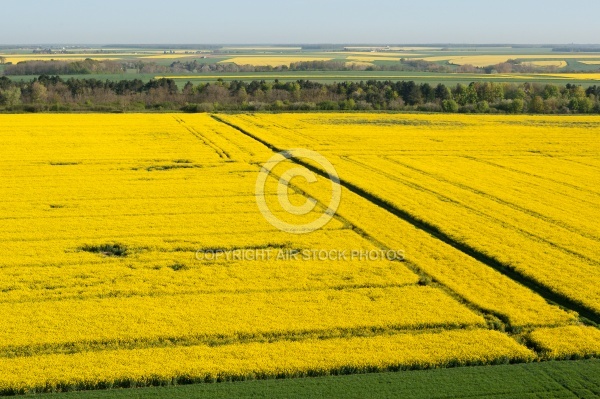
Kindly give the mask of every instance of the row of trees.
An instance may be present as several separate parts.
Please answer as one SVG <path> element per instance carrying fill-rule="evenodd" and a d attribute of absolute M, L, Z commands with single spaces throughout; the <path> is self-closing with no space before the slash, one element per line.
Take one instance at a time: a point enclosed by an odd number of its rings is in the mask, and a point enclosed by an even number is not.
<path fill-rule="evenodd" d="M 98 74 L 102 73 L 107 74 L 119 74 L 124 72 L 123 64 L 112 61 L 98 61 L 90 59 L 80 61 L 59 61 L 55 60 L 45 61 L 27 61 L 12 65 L 6 65 L 4 74 L 8 76 L 15 75 L 39 75 L 46 74 L 50 75 L 54 74 L 58 75 L 79 74 Z"/>
<path fill-rule="evenodd" d="M 58 60 L 40 61 L 25 61 L 5 66 L 4 72 L 5 76 L 38 75 L 107 74 L 122 74 L 129 70 L 133 70 L 138 73 L 159 74 L 202 73 L 271 72 L 294 71 L 352 71 L 359 70 L 382 71 L 412 71 L 449 72 L 454 71 L 451 67 L 425 61 L 402 60 L 396 64 L 379 66 L 340 61 L 303 61 L 291 63 L 290 65 L 270 66 L 239 65 L 231 63 L 208 63 L 197 60 L 187 61 L 176 61 L 167 66 L 141 60 L 121 61 L 101 61 L 90 59 L 80 61 L 62 61 Z M 483 69 L 478 72 L 484 73 Z"/>
<path fill-rule="evenodd" d="M 4 74 L 8 76 L 25 75 L 39 75 L 100 74 L 121 74 L 131 70 L 138 73 L 159 74 L 204 73 L 269 72 L 294 71 L 354 71 L 358 70 L 377 71 L 409 71 L 447 73 L 451 72 L 464 73 L 492 74 L 497 73 L 533 73 L 556 72 L 559 68 L 537 66 L 512 60 L 487 67 L 477 67 L 470 65 L 459 66 L 413 59 L 402 59 L 398 62 L 382 65 L 370 65 L 365 63 L 338 61 L 302 61 L 280 66 L 269 66 L 239 65 L 231 63 L 208 63 L 202 60 L 176 61 L 167 66 L 140 60 L 102 61 L 88 59 L 81 61 L 62 61 L 58 60 L 42 61 L 25 61 L 5 66 Z"/>
<path fill-rule="evenodd" d="M 103 81 L 95 79 L 63 79 L 57 76 L 42 75 L 31 82 L 14 82 L 5 77 L 0 77 L 0 110 L 11 111 L 103 111 L 180 110 L 191 112 L 226 110 L 377 110 L 482 113 L 600 113 L 600 86 L 586 88 L 570 84 L 559 86 L 551 84 L 524 83 L 520 84 L 485 82 L 478 82 L 467 85 L 459 84 L 455 86 L 420 84 L 410 81 L 399 82 L 370 80 L 365 82 L 348 82 L 325 84 L 304 80 L 292 82 L 268 81 L 239 81 L 193 84 L 188 82 L 181 89 L 173 79 L 150 80 L 147 84 L 140 80 Z"/>

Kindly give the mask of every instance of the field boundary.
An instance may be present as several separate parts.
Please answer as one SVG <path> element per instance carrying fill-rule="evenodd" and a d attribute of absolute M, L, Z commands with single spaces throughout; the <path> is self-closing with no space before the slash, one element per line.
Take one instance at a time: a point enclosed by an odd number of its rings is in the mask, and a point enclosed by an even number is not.
<path fill-rule="evenodd" d="M 440 399 L 450 397 L 462 398 L 517 397 L 568 397 L 591 397 L 599 393 L 600 379 L 600 360 L 570 360 L 548 362 L 487 366 L 445 368 L 428 370 L 355 374 L 305 378 L 268 379 L 226 383 L 206 383 L 157 387 L 99 390 L 45 394 L 39 397 L 51 396 L 66 399 L 115 399 L 160 398 L 183 399 L 200 397 L 209 399 L 231 397 L 246 399 L 262 397 L 286 397 L 295 399 L 328 397 L 341 399 L 370 397 L 389 398 L 407 397 Z"/>

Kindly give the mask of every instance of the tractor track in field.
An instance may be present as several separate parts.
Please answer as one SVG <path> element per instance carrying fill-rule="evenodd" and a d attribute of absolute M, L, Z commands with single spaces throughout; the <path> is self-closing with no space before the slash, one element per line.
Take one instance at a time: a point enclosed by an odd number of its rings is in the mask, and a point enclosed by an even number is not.
<path fill-rule="evenodd" d="M 341 159 L 354 164 L 360 167 L 382 175 L 391 180 L 408 187 L 443 199 L 443 201 L 450 202 L 475 214 L 481 217 L 492 221 L 501 225 L 504 224 L 510 229 L 518 233 L 541 243 L 552 247 L 569 255 L 574 256 L 584 261 L 599 267 L 600 265 L 597 261 L 570 249 L 529 231 L 523 230 L 518 224 L 508 223 L 497 218 L 492 214 L 488 214 L 444 194 L 440 191 L 413 183 L 403 178 L 401 179 L 391 174 L 366 164 L 349 156 L 342 156 Z M 512 210 L 526 215 L 532 217 L 536 217 L 535 214 L 529 213 L 521 208 L 514 206 L 510 203 L 488 194 L 454 182 L 445 179 L 441 179 L 434 175 L 413 167 L 388 158 L 383 158 L 395 164 L 400 165 L 420 174 L 433 178 L 439 182 L 448 184 L 508 207 Z M 572 230 L 568 230 L 569 232 L 581 235 L 579 232 Z M 543 221 L 549 223 L 547 220 L 537 217 Z"/>
<path fill-rule="evenodd" d="M 404 210 L 373 194 L 353 183 L 340 179 L 339 183 L 343 187 L 373 204 L 384 209 L 395 216 L 401 219 L 470 257 L 501 273 L 505 276 L 533 291 L 550 303 L 553 303 L 565 309 L 577 312 L 586 322 L 595 325 L 600 324 L 600 314 L 570 298 L 550 290 L 533 279 L 518 272 L 493 257 L 454 239 L 446 233 L 435 226 L 426 222 Z M 232 128 L 264 145 L 276 154 L 285 150 L 274 145 L 246 130 L 215 115 L 210 115 L 213 119 Z M 290 160 L 324 178 L 329 179 L 329 175 L 321 169 L 299 159 L 294 158 Z"/>
<path fill-rule="evenodd" d="M 175 121 L 177 121 L 180 125 L 194 136 L 202 141 L 206 145 L 215 151 L 219 157 L 223 159 L 230 160 L 231 156 L 223 149 L 210 140 L 206 136 L 187 124 L 184 120 L 178 117 L 174 116 Z"/>
<path fill-rule="evenodd" d="M 496 168 L 510 171 L 514 173 L 529 177 L 532 177 L 566 187 L 593 195 L 600 196 L 600 192 L 591 190 L 584 187 L 578 186 L 574 184 L 558 180 L 532 173 L 526 171 L 511 167 L 503 165 L 499 163 L 494 162 L 488 159 L 480 159 L 467 155 L 463 155 L 462 158 L 475 162 L 484 164 L 489 165 Z"/>
<path fill-rule="evenodd" d="M 551 218 L 531 209 L 527 208 L 515 203 L 498 197 L 483 190 L 472 187 L 443 177 L 404 163 L 392 158 L 383 157 L 388 161 L 409 169 L 415 172 L 431 178 L 443 183 L 448 184 L 475 195 L 481 196 L 491 201 L 507 207 L 516 212 L 518 212 L 564 229 L 571 233 L 576 234 L 589 240 L 600 241 L 600 238 L 570 225 L 563 221 Z M 540 236 L 533 235 L 536 239 L 547 242 L 549 244 L 557 247 L 573 255 L 585 258 L 585 255 L 574 252 L 567 248 L 562 247 Z M 585 261 L 598 262 L 595 260 L 586 258 Z M 586 201 L 590 205 L 596 205 Z M 532 233 L 525 233 L 530 235 Z"/>

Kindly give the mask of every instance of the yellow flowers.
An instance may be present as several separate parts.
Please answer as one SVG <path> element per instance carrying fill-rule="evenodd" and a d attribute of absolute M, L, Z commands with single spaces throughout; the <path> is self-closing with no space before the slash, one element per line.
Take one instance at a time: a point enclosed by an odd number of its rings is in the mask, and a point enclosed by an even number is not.
<path fill-rule="evenodd" d="M 0 311 L 8 322 L 0 333 L 0 354 L 9 352 L 14 348 L 30 347 L 34 348 L 51 347 L 58 351 L 77 345 L 82 349 L 102 343 L 120 346 L 133 342 L 144 345 L 157 345 L 162 341 L 184 342 L 188 341 L 211 342 L 221 339 L 234 340 L 239 337 L 263 337 L 311 333 L 328 334 L 352 329 L 361 330 L 417 329 L 441 327 L 486 326 L 484 319 L 456 302 L 437 288 L 410 286 L 401 288 L 380 288 L 286 292 L 259 292 L 235 294 L 218 293 L 212 294 L 167 295 L 144 297 L 54 301 L 0 305 Z M 36 320 L 35 324 L 29 325 L 31 320 Z"/>
<path fill-rule="evenodd" d="M 284 65 L 288 66 L 292 63 L 297 62 L 320 61 L 328 61 L 332 59 L 331 57 L 298 56 L 266 56 L 254 55 L 252 56 L 242 56 L 230 58 L 218 62 L 221 63 L 234 63 L 238 65 L 270 66 L 274 67 Z"/>
<path fill-rule="evenodd" d="M 12 54 L 6 53 L 0 55 L 6 58 L 6 62 L 11 62 L 14 64 L 21 62 L 32 61 L 82 61 L 86 59 L 92 59 L 97 61 L 116 60 L 139 59 L 145 59 L 150 58 L 155 59 L 170 58 L 198 57 L 201 55 L 195 54 L 185 54 L 181 53 L 173 54 L 164 54 L 160 52 L 145 51 L 138 53 L 80 53 L 58 54 L 33 54 L 29 53 L 17 54 Z"/>
<path fill-rule="evenodd" d="M 595 353 L 596 331 L 575 326 L 577 315 L 547 302 L 542 296 L 461 249 L 461 244 L 494 258 L 524 276 L 594 311 L 598 306 L 597 237 L 594 202 L 597 193 L 598 118 L 520 117 L 371 114 L 217 115 L 1 115 L 0 182 L 0 315 L 0 394 L 73 389 L 294 376 L 500 363 Z M 337 215 L 325 227 L 310 234 L 296 235 L 278 230 L 262 217 L 256 203 L 255 184 L 261 165 L 274 154 L 265 143 L 283 149 L 302 147 L 319 151 L 334 164 L 343 180 L 355 188 L 344 187 Z M 294 254 L 306 250 L 342 251 L 403 250 L 406 260 L 373 259 L 226 258 L 241 251 L 283 251 Z M 314 184 L 295 178 L 289 201 L 301 205 L 309 197 L 328 204 L 332 182 L 320 176 Z M 281 211 L 275 175 L 267 181 L 265 200 L 279 217 L 301 222 L 318 217 L 323 205 L 302 216 Z M 508 335 L 488 328 L 524 333 L 540 350 L 535 354 Z M 419 227 L 419 223 L 435 226 L 446 238 Z M 273 170 L 279 175 L 292 165 L 287 160 Z M 216 258 L 200 256 L 213 253 L 227 254 Z M 247 135 L 219 120 L 241 127 Z M 413 220 L 393 209 L 403 209 Z"/>
<path fill-rule="evenodd" d="M 503 55 L 476 55 L 456 57 L 451 55 L 447 56 L 435 56 L 422 58 L 425 60 L 430 62 L 441 61 L 446 61 L 458 65 L 464 65 L 468 64 L 480 67 L 488 66 L 506 62 L 512 59 L 522 60 L 533 63 L 543 62 L 547 63 L 556 62 L 560 62 L 566 59 L 595 59 L 600 57 L 597 55 L 586 55 L 558 54 L 554 55 L 534 54 L 507 54 Z M 529 60 L 536 60 L 534 61 L 527 61 Z"/>
<path fill-rule="evenodd" d="M 572 73 L 570 74 L 545 74 L 542 76 L 550 76 L 556 78 L 570 79 L 585 80 L 600 80 L 600 73 Z M 597 61 L 598 64 L 600 64 L 600 61 Z"/>
<path fill-rule="evenodd" d="M 558 293 L 600 314 L 600 275 L 596 260 L 600 252 L 596 200 L 597 194 L 596 171 L 589 163 L 597 159 L 600 148 L 595 136 L 600 124 L 598 117 L 573 118 L 521 116 L 515 117 L 440 115 L 347 114 L 309 115 L 290 115 L 227 116 L 227 121 L 240 126 L 279 148 L 289 148 L 292 143 L 322 152 L 335 164 L 342 178 L 401 210 L 443 232 L 453 241 L 468 246 Z M 502 314 L 514 325 L 559 323 L 569 319 L 565 313 L 544 303 L 527 289 L 502 276 L 491 268 L 435 240 L 429 251 L 413 250 L 431 239 L 408 240 L 414 233 L 407 223 L 403 229 L 407 233 L 391 235 L 375 219 L 369 232 L 393 247 L 400 241 L 407 250 L 407 259 L 480 306 Z M 430 254 L 443 250 L 448 254 L 443 259 L 427 260 Z M 567 176 L 551 174 L 548 170 L 568 169 Z M 512 287 L 523 294 L 514 295 L 499 287 Z M 526 303 L 537 303 L 525 314 Z M 540 319 L 542 309 L 549 312 Z M 510 165 L 514 158 L 519 164 Z"/>
<path fill-rule="evenodd" d="M 359 372 L 502 363 L 512 361 L 529 361 L 534 359 L 534 353 L 499 332 L 480 330 L 435 333 L 388 335 L 370 338 L 310 340 L 296 342 L 252 343 L 211 347 L 205 346 L 89 352 L 71 355 L 54 355 L 27 357 L 16 359 L 0 359 L 0 393 L 26 393 L 56 391 L 70 387 L 82 389 L 198 382 L 228 381 L 270 377 L 292 377 L 336 374 L 340 372 Z"/>
<path fill-rule="evenodd" d="M 544 328 L 538 329 L 529 334 L 528 339 L 541 350 L 545 357 L 553 359 L 585 358 L 600 355 L 600 331 L 598 328 L 581 326 L 566 326 L 557 328 Z"/>
<path fill-rule="evenodd" d="M 401 57 L 387 57 L 367 56 L 355 56 L 351 57 L 348 57 L 347 60 L 353 62 L 370 63 L 374 61 L 399 61 Z"/>
<path fill-rule="evenodd" d="M 5 57 L 6 61 L 15 64 L 20 62 L 35 61 L 82 61 L 89 58 L 99 61 L 116 60 L 121 59 L 121 56 L 130 56 L 133 54 L 109 54 L 111 55 L 103 54 L 61 54 L 20 54 L 16 55 L 8 54 L 3 55 L 1 53 L 0 56 Z"/>

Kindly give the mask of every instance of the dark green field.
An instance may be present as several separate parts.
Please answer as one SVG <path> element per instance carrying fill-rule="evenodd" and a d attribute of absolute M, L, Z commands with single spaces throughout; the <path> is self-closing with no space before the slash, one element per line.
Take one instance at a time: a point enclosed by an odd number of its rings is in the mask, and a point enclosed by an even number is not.
<path fill-rule="evenodd" d="M 548 362 L 513 365 L 491 366 L 373 374 L 278 380 L 265 380 L 245 382 L 194 385 L 170 387 L 80 392 L 44 395 L 60 399 L 114 399 L 169 398 L 175 399 L 192 398 L 380 398 L 420 398 L 424 399 L 449 398 L 591 398 L 600 397 L 600 360 L 585 360 L 581 361 Z"/>

